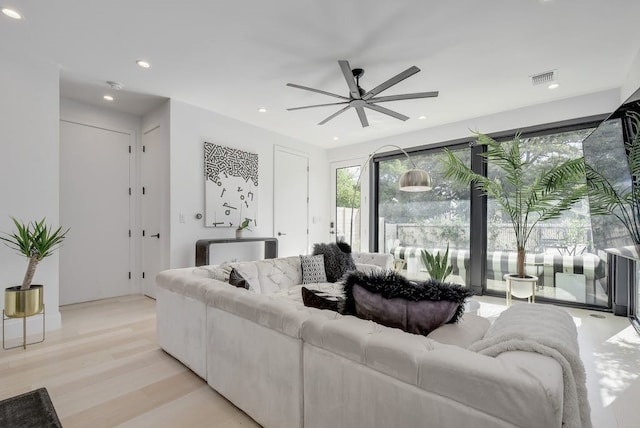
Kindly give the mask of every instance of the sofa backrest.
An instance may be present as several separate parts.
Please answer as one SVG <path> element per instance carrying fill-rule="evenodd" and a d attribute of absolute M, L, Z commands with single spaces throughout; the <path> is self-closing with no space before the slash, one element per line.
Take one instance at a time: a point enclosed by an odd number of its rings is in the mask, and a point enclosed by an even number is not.
<path fill-rule="evenodd" d="M 353 252 L 352 255 L 354 261 L 356 265 L 361 264 L 370 265 L 374 265 L 378 266 L 383 269 L 387 270 L 392 268 L 394 259 L 392 254 L 379 253 Z"/>
<path fill-rule="evenodd" d="M 292 256 L 290 257 L 233 263 L 228 265 L 233 268 L 246 280 L 249 285 L 249 289 L 257 293 L 268 294 L 280 291 L 302 283 L 302 274 L 300 256 Z"/>

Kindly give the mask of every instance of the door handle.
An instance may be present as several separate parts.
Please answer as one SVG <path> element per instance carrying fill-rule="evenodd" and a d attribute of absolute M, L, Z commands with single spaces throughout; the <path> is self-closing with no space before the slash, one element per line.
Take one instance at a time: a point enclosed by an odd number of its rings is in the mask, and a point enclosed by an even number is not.
<path fill-rule="evenodd" d="M 277 235 L 280 236 L 286 235 L 286 233 L 278 232 Z"/>
<path fill-rule="evenodd" d="M 155 237 L 159 239 L 160 239 L 160 234 L 158 233 L 159 234 L 151 235 L 149 236 L 151 237 Z"/>

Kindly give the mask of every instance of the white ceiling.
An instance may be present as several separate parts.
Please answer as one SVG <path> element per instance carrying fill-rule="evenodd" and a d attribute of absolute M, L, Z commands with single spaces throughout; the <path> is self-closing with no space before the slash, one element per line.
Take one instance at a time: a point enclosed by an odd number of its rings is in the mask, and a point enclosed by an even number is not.
<path fill-rule="evenodd" d="M 453 0 L 439 2 L 422 0 L 102 0 L 0 0 L 1 7 L 15 7 L 26 17 L 17 22 L 0 15 L 0 47 L 61 65 L 61 92 L 64 96 L 106 106 L 101 96 L 110 91 L 106 80 L 121 82 L 125 87 L 109 107 L 141 115 L 165 98 L 173 98 L 326 148 L 369 140 L 535 104 L 620 87 L 640 46 L 637 28 L 640 0 Z M 285 108 L 333 102 L 338 99 L 284 86 L 290 82 L 348 96 L 348 89 L 337 63 L 341 58 L 366 71 L 360 83 L 367 90 L 413 65 L 423 70 L 380 95 L 439 90 L 439 98 L 389 102 L 382 105 L 411 117 L 405 122 L 367 110 L 371 126 L 363 130 L 353 108 L 321 127 L 316 124 L 340 108 L 325 107 L 289 112 Z M 551 91 L 544 85 L 532 86 L 529 75 L 557 69 L 559 88 Z M 141 58 L 151 61 L 152 69 L 143 70 L 134 63 Z M 269 109 L 267 113 L 258 113 L 259 106 Z"/>

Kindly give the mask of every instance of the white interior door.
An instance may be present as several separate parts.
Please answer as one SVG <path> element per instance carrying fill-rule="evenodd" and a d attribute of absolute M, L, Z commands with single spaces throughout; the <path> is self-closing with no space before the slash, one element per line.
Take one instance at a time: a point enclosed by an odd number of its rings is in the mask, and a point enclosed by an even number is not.
<path fill-rule="evenodd" d="M 70 231 L 60 252 L 60 305 L 70 304 L 133 293 L 133 282 L 129 279 L 131 252 L 129 233 L 130 227 L 130 159 L 129 146 L 134 144 L 134 136 L 129 133 L 100 128 L 72 122 L 60 121 L 60 222 L 63 227 L 69 227 Z"/>
<path fill-rule="evenodd" d="M 142 238 L 142 269 L 141 276 L 143 294 L 155 299 L 156 293 L 155 277 L 157 273 L 166 268 L 163 256 L 163 247 L 168 241 L 167 233 L 162 228 L 166 213 L 163 208 L 164 202 L 164 182 L 167 169 L 164 164 L 165 154 L 162 143 L 163 136 L 161 127 L 157 126 L 144 132 L 142 138 L 143 149 L 142 160 L 142 184 L 144 191 L 141 198 L 142 230 L 144 234 Z"/>
<path fill-rule="evenodd" d="M 278 241 L 278 256 L 283 257 L 307 254 L 309 250 L 308 235 L 308 170 L 309 160 L 306 154 L 296 152 L 280 147 L 275 147 L 274 152 L 274 232 Z"/>

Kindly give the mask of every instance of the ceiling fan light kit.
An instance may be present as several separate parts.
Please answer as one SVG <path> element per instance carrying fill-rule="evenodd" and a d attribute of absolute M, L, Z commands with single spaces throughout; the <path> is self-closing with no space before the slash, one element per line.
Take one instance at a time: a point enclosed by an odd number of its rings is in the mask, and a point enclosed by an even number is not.
<path fill-rule="evenodd" d="M 365 109 L 373 110 L 406 122 L 409 117 L 377 104 L 385 102 L 412 99 L 438 97 L 438 91 L 424 92 L 375 97 L 377 95 L 420 71 L 419 67 L 413 66 L 387 80 L 369 91 L 365 91 L 360 85 L 360 78 L 366 73 L 360 68 L 351 69 L 348 61 L 341 59 L 338 63 L 349 88 L 349 96 L 347 97 L 313 88 L 287 82 L 288 86 L 322 94 L 343 100 L 339 102 L 320 104 L 290 108 L 286 110 L 291 111 L 310 108 L 340 105 L 345 106 L 317 124 L 322 125 L 351 108 L 355 109 L 360 120 L 362 127 L 368 127 L 369 123 L 366 114 Z"/>

